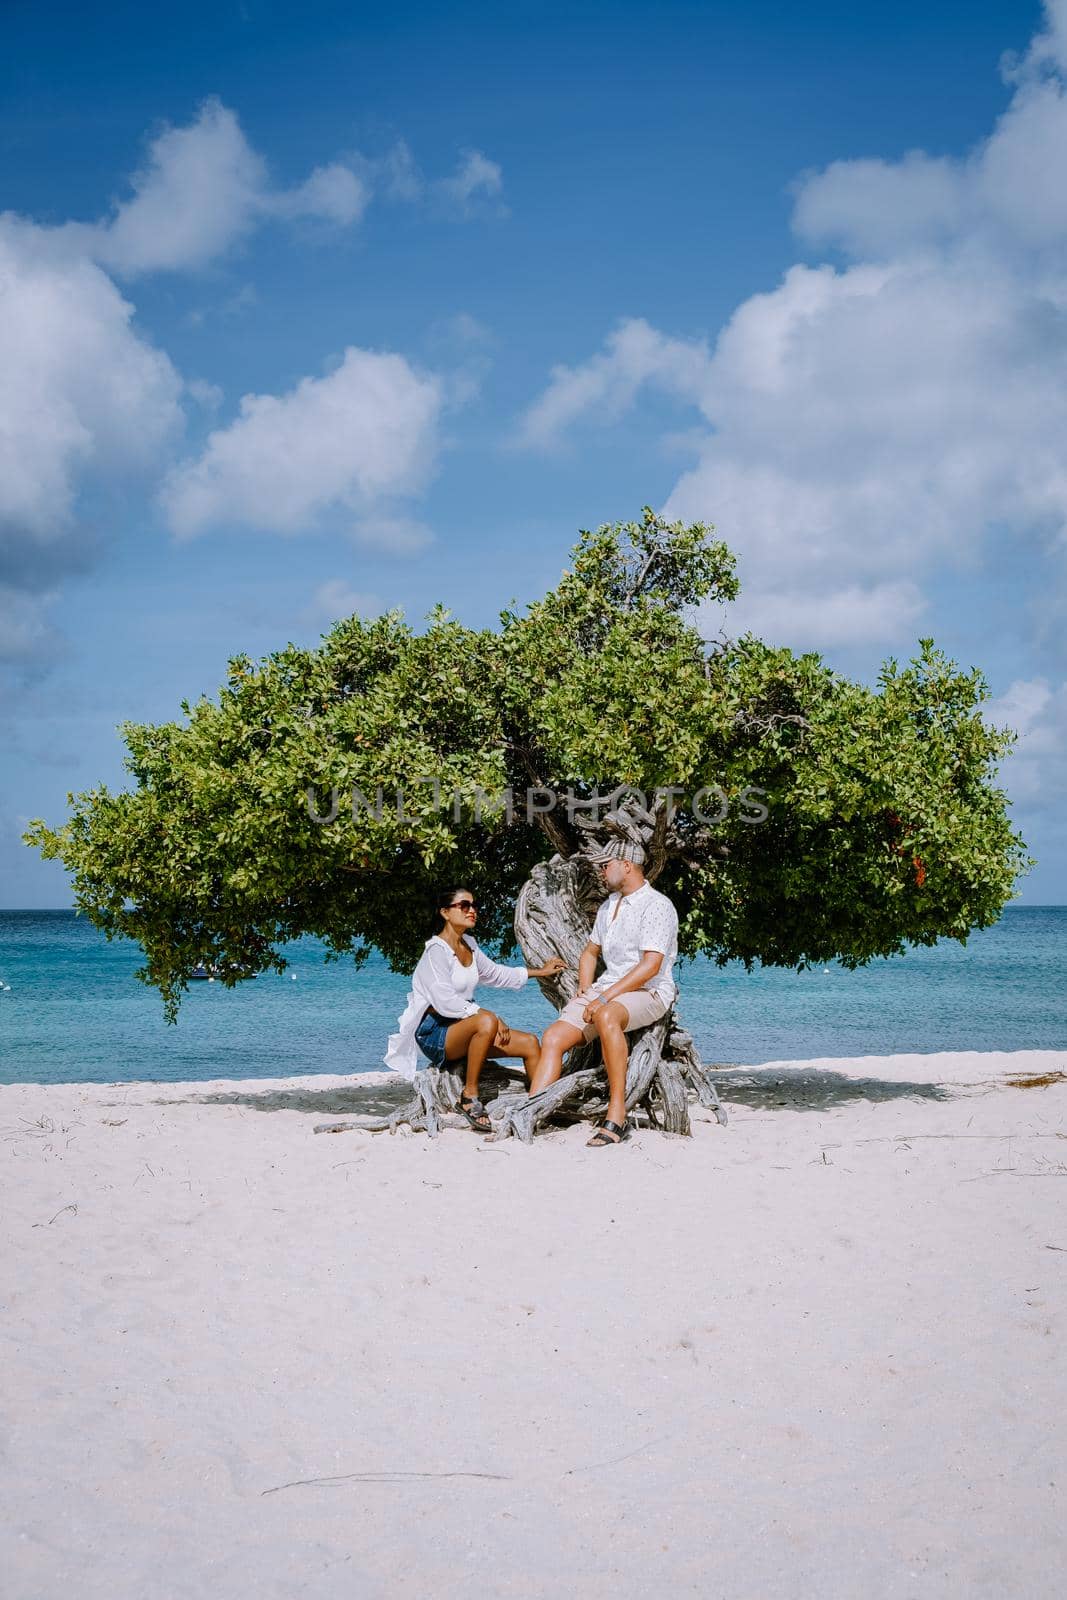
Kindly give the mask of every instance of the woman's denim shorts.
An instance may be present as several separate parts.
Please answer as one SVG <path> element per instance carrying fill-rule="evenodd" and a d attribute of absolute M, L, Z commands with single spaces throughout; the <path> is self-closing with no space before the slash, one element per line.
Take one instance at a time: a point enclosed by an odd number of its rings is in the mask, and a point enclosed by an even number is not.
<path fill-rule="evenodd" d="M 416 1041 L 432 1067 L 441 1067 L 445 1061 L 446 1036 L 449 1026 L 458 1019 L 444 1017 L 432 1008 L 428 1008 L 416 1029 L 415 1036 Z"/>

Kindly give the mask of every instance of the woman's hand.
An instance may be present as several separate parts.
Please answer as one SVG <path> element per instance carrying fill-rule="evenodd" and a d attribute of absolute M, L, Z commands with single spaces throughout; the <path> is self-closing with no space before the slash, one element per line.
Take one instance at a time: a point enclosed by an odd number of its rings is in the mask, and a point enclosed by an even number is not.
<path fill-rule="evenodd" d="M 566 970 L 566 963 L 562 958 L 553 957 L 538 969 L 530 969 L 530 975 L 535 978 L 545 978 L 557 975 Z"/>
<path fill-rule="evenodd" d="M 509 1026 L 504 1022 L 500 1020 L 494 1040 L 494 1048 L 500 1050 L 506 1050 L 510 1044 L 511 1035 Z"/>

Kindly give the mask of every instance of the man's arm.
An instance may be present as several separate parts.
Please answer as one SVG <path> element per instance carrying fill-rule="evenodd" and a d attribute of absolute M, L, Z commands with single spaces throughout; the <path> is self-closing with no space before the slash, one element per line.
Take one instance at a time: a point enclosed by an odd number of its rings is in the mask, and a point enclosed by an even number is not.
<path fill-rule="evenodd" d="M 630 970 L 595 997 L 592 1003 L 596 1005 L 621 997 L 626 994 L 640 989 L 659 972 L 663 959 L 663 952 L 651 950 L 642 951 L 641 959 Z"/>
<path fill-rule="evenodd" d="M 596 975 L 596 968 L 600 955 L 601 949 L 600 945 L 590 940 L 583 949 L 578 965 L 578 988 L 576 997 L 584 995 L 591 987 Z"/>

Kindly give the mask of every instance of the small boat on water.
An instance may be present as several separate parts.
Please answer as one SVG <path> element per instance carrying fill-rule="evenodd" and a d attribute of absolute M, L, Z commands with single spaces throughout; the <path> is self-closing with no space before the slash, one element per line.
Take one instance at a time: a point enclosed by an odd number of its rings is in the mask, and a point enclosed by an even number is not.
<path fill-rule="evenodd" d="M 189 981 L 204 981 L 213 982 L 225 971 L 224 967 L 218 964 L 209 964 L 201 963 L 189 973 Z M 229 970 L 236 972 L 238 969 L 236 964 L 231 964 Z M 247 976 L 254 979 L 258 974 L 252 973 Z"/>

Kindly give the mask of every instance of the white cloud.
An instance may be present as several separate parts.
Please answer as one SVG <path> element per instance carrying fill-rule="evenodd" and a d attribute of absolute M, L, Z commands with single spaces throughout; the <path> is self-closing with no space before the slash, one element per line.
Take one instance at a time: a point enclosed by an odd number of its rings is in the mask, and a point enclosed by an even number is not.
<path fill-rule="evenodd" d="M 306 180 L 288 189 L 273 185 L 265 160 L 251 147 L 234 112 L 216 99 L 207 100 L 189 125 L 165 128 L 151 142 L 144 165 L 131 178 L 132 197 L 116 204 L 110 217 L 95 224 L 69 224 L 57 231 L 76 253 L 88 255 L 121 277 L 134 277 L 148 272 L 197 270 L 227 253 L 255 228 L 272 219 L 318 218 L 345 228 L 361 220 L 372 193 L 358 157 L 351 163 L 337 161 L 316 168 Z"/>
<path fill-rule="evenodd" d="M 708 426 L 697 465 L 678 480 L 663 509 L 671 516 L 710 521 L 738 552 L 744 598 L 730 619 L 797 645 L 828 647 L 864 639 L 874 648 L 913 639 L 923 580 L 935 569 L 976 560 L 990 528 L 1005 527 L 1042 548 L 1067 539 L 1067 185 L 1067 90 L 1064 83 L 1067 0 L 1055 0 L 1047 34 L 1012 71 L 1015 93 L 989 138 L 963 160 L 934 159 L 916 151 L 899 162 L 840 162 L 800 183 L 795 224 L 804 238 L 836 245 L 849 259 L 844 267 L 794 265 L 773 292 L 754 296 L 738 307 L 710 353 L 698 342 L 672 339 L 641 322 L 624 322 L 599 353 L 577 367 L 559 368 L 522 423 L 525 443 L 543 446 L 572 435 L 581 419 L 616 417 L 647 384 L 698 408 Z"/>
<path fill-rule="evenodd" d="M 315 168 L 306 179 L 288 188 L 275 185 L 264 158 L 251 146 L 234 111 L 214 98 L 205 101 L 189 125 L 165 127 L 150 143 L 143 166 L 131 177 L 132 197 L 116 203 L 110 217 L 93 224 L 70 223 L 55 232 L 76 255 L 88 255 L 120 277 L 129 278 L 150 272 L 198 270 L 228 253 L 256 228 L 270 221 L 321 220 L 343 228 L 360 222 L 376 191 L 393 200 L 416 204 L 428 199 L 463 218 L 475 216 L 489 202 L 498 202 L 504 185 L 500 166 L 478 151 L 465 152 L 452 176 L 429 183 L 420 175 L 408 147 L 401 141 L 382 158 L 370 159 L 357 152 Z"/>
<path fill-rule="evenodd" d="M 59 636 L 48 620 L 48 609 L 56 597 L 52 594 L 30 594 L 0 582 L 0 663 L 20 666 L 44 661 L 52 651 L 62 648 Z"/>
<path fill-rule="evenodd" d="M 794 588 L 777 590 L 768 586 L 752 596 L 743 591 L 739 600 L 722 609 L 722 627 L 734 637 L 748 631 L 765 635 L 771 640 L 800 639 L 807 649 L 824 650 L 834 647 L 865 645 L 872 639 L 913 635 L 927 604 L 916 584 L 906 580 L 876 582 L 867 587 L 857 584 L 823 594 L 805 594 Z M 703 621 L 717 620 L 714 608 L 707 608 Z"/>
<path fill-rule="evenodd" d="M 1003 694 L 986 702 L 983 708 L 984 719 L 992 727 L 1010 726 L 1022 739 L 1031 739 L 1037 734 L 1038 744 L 1047 748 L 1047 728 L 1043 730 L 1041 724 L 1055 697 L 1046 678 L 1015 680 Z"/>
<path fill-rule="evenodd" d="M 349 167 L 338 162 L 315 169 L 306 181 L 293 190 L 276 195 L 270 207 L 277 215 L 285 217 L 318 217 L 345 227 L 359 221 L 370 199 L 370 189 L 365 180 Z"/>
<path fill-rule="evenodd" d="M 193 401 L 203 410 L 209 412 L 216 412 L 221 405 L 224 397 L 222 388 L 205 380 L 193 379 L 187 382 L 185 386 L 186 392 Z"/>
<path fill-rule="evenodd" d="M 1002 765 L 1001 781 L 1012 798 L 1030 814 L 1049 812 L 1062 817 L 1064 792 L 1067 787 L 1067 682 L 1054 688 L 1045 677 L 1014 681 L 1003 694 L 983 705 L 983 716 L 988 725 L 999 728 L 1010 727 L 1018 733 L 1018 739 Z"/>
<path fill-rule="evenodd" d="M 472 215 L 478 202 L 497 201 L 503 191 L 503 178 L 501 166 L 475 149 L 465 152 L 452 176 L 438 181 L 437 192 L 462 218 Z"/>
<path fill-rule="evenodd" d="M 131 177 L 132 196 L 115 204 L 111 216 L 94 224 L 69 224 L 57 231 L 76 254 L 88 255 L 122 278 L 153 272 L 199 270 L 230 251 L 258 227 L 270 221 L 321 220 L 343 228 L 359 223 L 376 192 L 396 201 L 417 204 L 427 200 L 462 218 L 474 217 L 489 202 L 499 203 L 503 187 L 501 166 L 476 150 L 465 152 L 452 175 L 430 183 L 421 175 L 407 146 L 400 141 L 383 158 L 368 158 L 357 152 L 315 168 L 305 180 L 287 188 L 275 184 L 265 161 L 249 142 L 234 111 L 214 98 L 205 101 L 190 124 L 165 127 L 150 143 L 143 166 Z"/>
<path fill-rule="evenodd" d="M 187 126 L 164 128 L 153 140 L 125 198 L 101 222 L 44 227 L 9 213 L 0 219 L 0 657 L 41 661 L 62 642 L 46 618 L 58 579 L 91 565 L 95 553 L 86 508 L 99 512 L 135 475 L 155 477 L 183 427 L 182 397 L 210 416 L 224 400 L 219 388 L 196 378 L 184 385 L 172 362 L 134 327 L 134 311 L 112 278 L 205 267 L 267 221 L 312 218 L 347 227 L 359 221 L 375 190 L 409 201 L 427 197 L 405 146 L 377 165 L 356 155 L 318 167 L 290 188 L 278 187 L 229 108 L 209 99 Z M 174 530 L 186 535 L 228 523 L 293 534 L 331 512 L 347 512 L 355 542 L 404 555 L 424 547 L 433 536 L 407 512 L 404 501 L 419 491 L 434 465 L 438 413 L 471 393 L 476 382 L 467 368 L 444 378 L 421 375 L 400 357 L 350 349 L 338 369 L 322 379 L 306 378 L 289 395 L 247 395 L 237 421 L 212 433 L 200 458 L 174 467 L 165 481 L 164 500 Z M 499 192 L 499 169 L 482 158 L 464 164 L 457 196 Z M 212 313 L 233 316 L 255 302 L 255 288 L 248 283 Z"/>
<path fill-rule="evenodd" d="M 1006 255 L 1018 263 L 1021 253 L 1062 245 L 1067 229 L 1067 189 L 1061 180 L 1062 153 L 1067 143 L 1067 100 L 1062 77 L 1067 70 L 1067 2 L 1052 0 L 1047 9 L 1048 26 L 1021 61 L 1006 73 L 1016 92 L 991 134 L 963 160 L 934 158 L 915 150 L 896 163 L 873 160 L 839 161 L 800 186 L 794 222 L 799 235 L 810 243 L 836 245 L 851 257 L 894 257 L 912 251 L 963 245 Z"/>
<path fill-rule="evenodd" d="M 468 312 L 462 311 L 437 321 L 430 329 L 431 341 L 444 348 L 457 348 L 484 347 L 495 343 L 494 335 L 488 326 Z"/>
<path fill-rule="evenodd" d="M 168 438 L 181 426 L 181 380 L 167 357 L 147 343 L 132 327 L 133 310 L 98 266 L 56 249 L 53 235 L 10 216 L 0 217 L 0 532 L 4 533 L 1 573 L 22 586 L 35 586 L 34 572 L 53 559 L 74 557 L 64 543 L 72 534 L 79 490 L 87 481 L 118 478 L 150 468 Z"/>
<path fill-rule="evenodd" d="M 382 157 L 372 158 L 360 156 L 353 158 L 354 165 L 364 176 L 369 187 L 391 201 L 415 204 L 427 203 L 439 212 L 462 219 L 469 219 L 495 210 L 498 215 L 507 212 L 502 203 L 503 175 L 501 165 L 476 150 L 464 151 L 453 173 L 443 178 L 428 179 L 419 167 L 408 144 L 400 139 Z"/>
<path fill-rule="evenodd" d="M 1021 82 L 1030 77 L 1039 77 L 1043 71 L 1049 68 L 1067 73 L 1067 3 L 1063 0 L 1044 0 L 1044 26 L 1031 42 L 1028 49 L 1020 59 L 1009 53 L 1002 59 L 1002 69 L 1008 82 Z"/>
<path fill-rule="evenodd" d="M 399 140 L 384 157 L 371 166 L 379 174 L 386 197 L 396 201 L 417 202 L 423 197 L 425 184 L 409 147 L 404 140 Z"/>
<path fill-rule="evenodd" d="M 427 330 L 424 347 L 428 357 L 443 370 L 447 405 L 451 408 L 465 405 L 478 395 L 493 365 L 496 339 L 491 329 L 466 311 L 436 320 Z"/>
<path fill-rule="evenodd" d="M 344 578 L 334 577 L 320 584 L 302 615 L 302 620 L 311 623 L 332 623 L 336 620 L 354 615 L 372 617 L 381 614 L 382 605 L 378 595 L 353 589 Z"/>
<path fill-rule="evenodd" d="M 83 244 L 101 263 L 123 275 L 201 267 L 226 251 L 258 221 L 269 189 L 265 162 L 249 145 L 234 113 L 216 100 L 207 101 L 189 127 L 167 127 L 150 145 L 146 163 L 132 178 L 133 198 L 118 205 L 111 219 L 83 232 Z"/>
<path fill-rule="evenodd" d="M 607 338 L 605 351 L 578 367 L 555 366 L 547 390 L 523 416 L 517 442 L 530 447 L 549 447 L 559 442 L 575 422 L 593 410 L 601 421 L 614 421 L 632 405 L 642 385 L 652 383 L 692 403 L 699 404 L 708 378 L 709 357 L 706 345 L 668 338 L 641 319 L 626 320 Z"/>
<path fill-rule="evenodd" d="M 185 320 L 190 327 L 202 327 L 211 318 L 227 320 L 244 316 L 259 304 L 259 294 L 254 284 L 246 282 L 238 289 L 220 301 L 216 301 L 209 306 L 192 307 L 186 315 Z"/>
<path fill-rule="evenodd" d="M 943 243 L 957 232 L 970 207 L 958 163 L 912 151 L 896 164 L 870 159 L 839 161 L 799 184 L 793 221 L 796 232 L 809 243 L 837 245 L 854 256 L 868 254 L 878 258 L 909 248 Z"/>
<path fill-rule="evenodd" d="M 379 511 L 383 500 L 418 493 L 433 466 L 441 395 L 439 379 L 418 374 L 402 357 L 348 348 L 340 367 L 323 378 L 305 378 L 286 395 L 245 395 L 235 422 L 210 434 L 201 457 L 172 469 L 161 496 L 170 526 L 180 537 L 192 537 L 211 528 L 241 526 L 288 535 L 311 531 L 329 511 L 346 510 L 362 517 Z"/>

